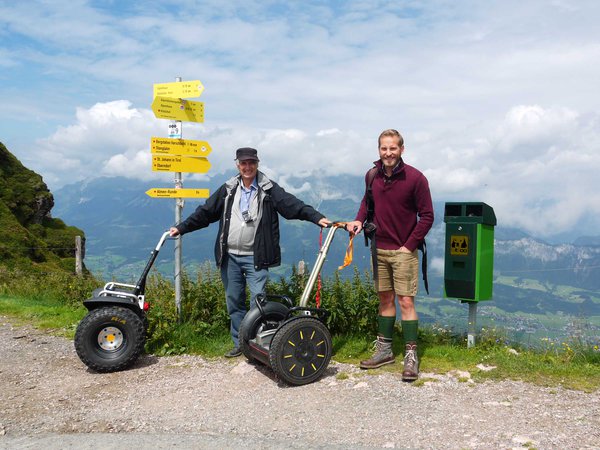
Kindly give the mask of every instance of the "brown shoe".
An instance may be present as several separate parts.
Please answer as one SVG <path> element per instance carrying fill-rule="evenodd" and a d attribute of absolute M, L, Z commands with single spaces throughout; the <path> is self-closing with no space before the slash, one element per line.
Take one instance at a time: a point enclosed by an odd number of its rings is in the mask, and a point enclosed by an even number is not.
<path fill-rule="evenodd" d="M 378 336 L 375 342 L 375 352 L 371 358 L 360 362 L 360 369 L 374 369 L 382 366 L 387 364 L 391 364 L 395 362 L 395 358 L 392 351 L 392 340 L 385 338 L 381 336 Z"/>
<path fill-rule="evenodd" d="M 402 381 L 414 381 L 418 379 L 419 371 L 419 362 L 417 352 L 417 344 L 414 342 L 408 342 L 405 347 L 404 368 L 402 375 Z"/>

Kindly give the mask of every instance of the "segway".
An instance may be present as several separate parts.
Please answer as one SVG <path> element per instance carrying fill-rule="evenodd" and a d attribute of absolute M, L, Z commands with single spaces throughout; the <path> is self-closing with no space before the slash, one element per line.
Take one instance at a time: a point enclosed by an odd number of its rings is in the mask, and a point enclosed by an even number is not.
<path fill-rule="evenodd" d="M 163 233 L 158 243 L 152 252 L 140 278 L 135 285 L 112 282 L 106 283 L 103 288 L 99 288 L 93 291 L 92 297 L 82 302 L 88 310 L 87 314 L 81 321 L 76 330 L 74 343 L 77 354 L 83 363 L 93 370 L 102 373 L 119 371 L 131 366 L 143 351 L 146 338 L 148 304 L 145 300 L 146 280 L 151 268 L 154 263 L 161 248 L 169 235 L 168 231 Z"/>
<path fill-rule="evenodd" d="M 332 353 L 332 336 L 324 323 L 330 312 L 320 308 L 307 307 L 309 296 L 317 279 L 336 231 L 345 225 L 333 222 L 320 250 L 297 307 L 288 296 L 262 294 L 255 299 L 256 307 L 250 309 L 244 318 L 239 329 L 240 350 L 249 361 L 257 361 L 270 367 L 280 379 L 291 385 L 304 385 L 315 381 L 320 378 L 328 366 Z"/>

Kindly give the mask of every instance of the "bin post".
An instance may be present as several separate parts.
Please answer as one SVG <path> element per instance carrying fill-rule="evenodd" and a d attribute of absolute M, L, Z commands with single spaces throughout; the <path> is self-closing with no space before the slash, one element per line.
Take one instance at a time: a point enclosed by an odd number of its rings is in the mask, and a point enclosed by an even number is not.
<path fill-rule="evenodd" d="M 469 307 L 468 316 L 467 342 L 467 347 L 471 348 L 475 346 L 477 331 L 476 325 L 477 309 L 477 302 L 468 302 Z"/>

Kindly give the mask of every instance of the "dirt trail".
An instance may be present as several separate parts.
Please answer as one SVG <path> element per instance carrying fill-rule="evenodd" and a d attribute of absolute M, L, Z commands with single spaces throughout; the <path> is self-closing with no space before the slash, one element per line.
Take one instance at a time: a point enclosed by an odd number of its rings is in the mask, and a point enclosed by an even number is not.
<path fill-rule="evenodd" d="M 97 374 L 89 371 L 77 358 L 71 341 L 30 328 L 14 326 L 9 319 L 0 316 L 0 448 L 103 448 L 130 443 L 143 448 L 241 448 L 430 448 L 434 449 L 547 448 L 600 448 L 600 394 L 539 387 L 512 381 L 477 383 L 460 381 L 458 376 L 421 375 L 435 380 L 420 386 L 403 383 L 397 375 L 365 373 L 352 366 L 332 362 L 325 376 L 316 383 L 300 387 L 289 387 L 277 382 L 268 368 L 249 364 L 242 358 L 209 360 L 196 356 L 163 357 L 143 356 L 131 370 L 109 374 Z"/>

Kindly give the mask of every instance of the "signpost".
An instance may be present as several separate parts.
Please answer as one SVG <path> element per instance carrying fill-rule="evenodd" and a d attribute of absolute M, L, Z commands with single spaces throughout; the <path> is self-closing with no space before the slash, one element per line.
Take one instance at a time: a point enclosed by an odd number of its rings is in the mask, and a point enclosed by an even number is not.
<path fill-rule="evenodd" d="M 204 122 L 204 106 L 203 102 L 184 100 L 184 98 L 199 97 L 205 89 L 199 80 L 183 82 L 179 76 L 174 83 L 166 83 L 154 84 L 152 110 L 157 118 L 172 120 L 168 132 L 169 138 L 163 138 L 153 137 L 151 141 L 152 163 L 152 171 L 175 172 L 175 189 L 154 188 L 146 191 L 147 195 L 153 198 L 175 198 L 175 225 L 180 223 L 185 198 L 209 198 L 209 189 L 183 189 L 181 172 L 207 173 L 211 166 L 206 157 L 213 150 L 206 141 L 182 140 L 182 121 L 199 122 Z M 181 321 L 181 279 L 182 239 L 180 235 L 175 243 L 175 300 L 178 316 Z"/>
<path fill-rule="evenodd" d="M 209 155 L 212 151 L 212 147 L 205 141 L 189 140 L 166 138 L 151 137 L 151 152 L 154 154 L 164 154 L 181 155 L 205 157 Z"/>
<path fill-rule="evenodd" d="M 152 103 L 152 109 L 156 118 L 195 122 L 204 122 L 204 104 L 200 102 L 185 100 L 178 98 L 173 98 L 157 96 Z"/>
<path fill-rule="evenodd" d="M 147 190 L 146 192 L 147 195 L 153 198 L 208 198 L 210 194 L 208 189 L 192 189 L 190 188 L 186 189 L 182 188 L 178 189 L 154 188 Z"/>
<path fill-rule="evenodd" d="M 164 83 L 154 84 L 154 97 L 159 96 L 173 98 L 191 98 L 200 97 L 205 88 L 199 80 L 195 80 L 193 81 L 182 81 L 170 83 Z"/>
<path fill-rule="evenodd" d="M 192 157 L 176 155 L 152 155 L 152 171 L 176 172 L 207 173 L 211 166 L 209 161 L 205 158 L 199 157 Z"/>

